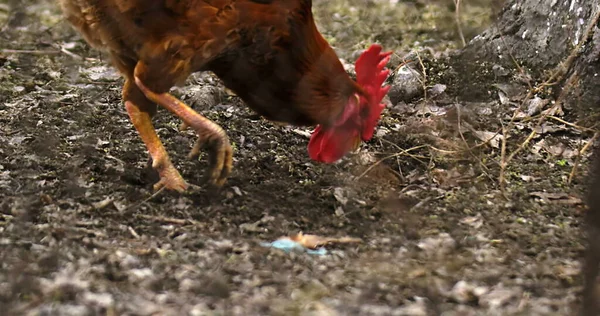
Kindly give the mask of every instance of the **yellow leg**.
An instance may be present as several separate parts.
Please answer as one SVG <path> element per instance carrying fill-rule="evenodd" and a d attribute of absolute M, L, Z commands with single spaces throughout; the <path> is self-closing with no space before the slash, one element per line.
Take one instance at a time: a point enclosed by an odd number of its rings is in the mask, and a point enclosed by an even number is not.
<path fill-rule="evenodd" d="M 163 145 L 158 137 L 152 124 L 149 113 L 141 111 L 132 101 L 125 101 L 125 106 L 131 120 L 138 133 L 145 144 L 152 158 L 152 167 L 157 170 L 160 176 L 160 181 L 154 185 L 154 189 L 157 190 L 163 187 L 181 192 L 185 190 L 188 185 L 177 170 L 172 164 L 168 155 Z"/>
<path fill-rule="evenodd" d="M 184 191 L 188 186 L 172 163 L 151 122 L 152 117 L 156 112 L 156 104 L 144 96 L 142 92 L 134 83 L 133 74 L 137 61 L 124 56 L 112 53 L 111 56 L 114 64 L 124 76 L 126 80 L 122 90 L 123 99 L 128 115 L 150 154 L 153 168 L 159 173 L 160 177 L 159 182 L 153 185 L 155 190 L 162 188 L 179 191 Z"/>
<path fill-rule="evenodd" d="M 217 186 L 222 186 L 226 181 L 232 169 L 232 155 L 233 151 L 228 138 L 224 130 L 217 124 L 199 114 L 181 101 L 168 93 L 156 93 L 147 88 L 137 76 L 134 76 L 136 85 L 147 98 L 168 110 L 182 119 L 185 124 L 195 130 L 199 137 L 190 154 L 190 158 L 196 158 L 199 154 L 200 150 L 203 146 L 207 147 L 209 154 L 209 171 L 207 175 L 209 182 Z"/>

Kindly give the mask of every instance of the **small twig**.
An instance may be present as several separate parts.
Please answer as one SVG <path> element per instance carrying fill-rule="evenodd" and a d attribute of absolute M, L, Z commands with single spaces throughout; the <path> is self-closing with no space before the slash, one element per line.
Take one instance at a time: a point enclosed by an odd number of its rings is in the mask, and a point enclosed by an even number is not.
<path fill-rule="evenodd" d="M 554 109 L 560 106 L 574 82 L 578 77 L 574 73 L 568 80 L 565 84 L 563 89 L 555 102 L 555 104 L 543 114 L 539 118 L 536 124 L 532 129 L 532 130 L 525 140 L 521 144 L 519 147 L 512 152 L 505 159 L 503 154 L 501 162 L 501 167 L 499 179 L 501 187 L 505 186 L 504 185 L 504 174 L 507 166 L 513 159 L 520 152 L 525 149 L 525 148 L 537 134 L 536 130 L 546 119 L 552 113 Z M 505 146 L 505 142 L 503 142 L 503 146 Z"/>
<path fill-rule="evenodd" d="M 473 152 L 472 148 L 476 148 L 475 147 L 470 147 L 463 134 L 461 128 L 461 118 L 460 105 L 456 103 L 455 107 L 457 111 L 457 128 L 460 136 L 466 148 L 466 150 L 470 155 L 473 159 L 477 160 L 479 164 L 482 168 L 486 176 L 491 180 L 492 180 L 492 178 L 488 172 L 490 170 L 485 165 Z M 490 143 L 492 138 L 491 138 L 487 140 L 485 141 Z"/>
<path fill-rule="evenodd" d="M 431 197 L 427 197 L 423 199 L 422 199 L 416 204 L 412 207 L 411 206 L 411 210 L 416 210 L 420 208 L 428 203 L 434 199 Z M 439 199 L 439 197 L 435 199 Z"/>
<path fill-rule="evenodd" d="M 423 100 L 427 100 L 427 85 L 426 87 L 427 81 L 427 74 L 426 69 L 424 65 L 423 61 L 419 53 L 417 51 L 417 55 L 416 55 L 420 66 L 422 70 L 422 80 L 420 77 L 419 81 L 421 81 L 423 92 Z"/>
<path fill-rule="evenodd" d="M 416 160 L 420 162 L 425 165 L 426 165 L 426 163 L 422 161 L 421 160 L 421 159 L 425 159 L 428 157 L 412 154 L 408 154 L 407 152 L 407 156 Z M 396 144 L 392 142 L 385 139 L 380 139 L 380 140 L 390 144 L 391 145 L 396 148 L 400 151 L 403 151 L 404 149 Z M 386 153 L 380 152 L 377 153 L 381 154 L 385 154 Z M 428 146 L 430 146 L 429 144 Z"/>
<path fill-rule="evenodd" d="M 159 216 L 154 216 L 142 214 L 139 214 L 135 216 L 138 217 L 145 219 L 152 220 L 156 222 L 160 222 L 164 223 L 180 225 L 189 225 L 202 226 L 202 223 L 194 220 L 188 219 L 181 219 L 169 217 Z"/>
<path fill-rule="evenodd" d="M 139 234 L 130 226 L 127 227 L 127 228 L 130 233 L 135 239 L 139 239 L 141 238 Z"/>
<path fill-rule="evenodd" d="M 416 146 L 402 151 L 402 152 L 392 154 L 377 161 L 370 166 L 362 173 L 357 177 L 356 176 L 356 181 L 364 176 L 371 170 L 382 162 L 390 158 L 392 158 L 407 154 L 411 151 L 422 148 L 428 147 L 428 145 L 419 145 L 421 146 Z"/>
<path fill-rule="evenodd" d="M 162 192 L 164 191 L 165 187 L 161 187 L 160 189 L 155 192 L 150 196 L 144 200 L 138 203 L 134 204 L 131 205 L 125 208 L 122 212 L 123 213 L 130 211 L 137 208 L 142 205 L 148 202 L 157 196 Z"/>
<path fill-rule="evenodd" d="M 75 232 L 82 233 L 88 235 L 93 235 L 97 237 L 107 237 L 107 235 L 102 232 L 94 230 L 81 227 L 71 227 L 67 229 L 69 229 Z"/>
<path fill-rule="evenodd" d="M 20 54 L 43 55 L 57 55 L 63 53 L 71 57 L 79 60 L 83 60 L 84 58 L 76 54 L 69 51 L 63 47 L 61 46 L 59 50 L 26 50 L 4 49 L 0 49 L 0 53 L 11 54 Z"/>
<path fill-rule="evenodd" d="M 553 111 L 552 110 L 560 106 L 562 102 L 573 83 L 572 82 L 578 77 L 574 75 L 569 78 L 569 81 L 565 82 L 564 88 L 553 106 L 544 114 L 540 116 L 536 125 L 532 130 L 530 134 L 522 144 L 514 151 L 509 155 L 507 159 L 507 163 L 511 161 L 517 153 L 524 149 L 525 146 L 537 135 L 536 128 L 540 126 L 545 120 Z"/>
<path fill-rule="evenodd" d="M 60 52 L 61 52 L 75 59 L 79 60 L 83 60 L 84 58 L 76 54 L 69 51 L 62 46 L 60 48 Z"/>
<path fill-rule="evenodd" d="M 405 182 L 406 177 L 405 179 L 402 169 L 400 159 L 399 157 L 396 157 L 396 163 L 398 167 L 398 169 L 397 174 L 399 175 L 402 182 Z"/>
<path fill-rule="evenodd" d="M 429 156 L 424 156 L 415 154 L 405 153 L 405 156 L 416 160 L 426 166 L 428 164 L 422 160 L 430 158 Z M 387 152 L 383 152 L 375 151 L 374 154 L 383 155 L 383 154 L 387 154 Z M 427 144 L 426 146 L 428 146 Z"/>
<path fill-rule="evenodd" d="M 463 47 L 466 46 L 466 42 L 462 29 L 461 23 L 460 6 L 461 0 L 454 0 L 455 8 L 455 20 L 460 38 L 462 43 Z"/>
<path fill-rule="evenodd" d="M 555 120 L 561 123 L 574 128 L 581 131 L 596 132 L 596 129 L 582 126 L 577 125 L 573 123 L 571 123 L 555 116 L 548 116 L 548 118 Z M 594 125 L 594 126 L 595 127 L 597 124 Z"/>
<path fill-rule="evenodd" d="M 456 154 L 462 151 L 457 151 L 447 150 L 441 149 L 431 145 L 427 145 L 428 148 L 441 153 L 450 155 L 451 154 Z"/>
<path fill-rule="evenodd" d="M 5 214 L 0 213 L 0 217 L 4 219 L 6 221 L 12 220 L 14 217 L 13 215 Z"/>
<path fill-rule="evenodd" d="M 403 62 L 398 65 L 393 71 L 391 71 L 392 74 L 396 73 L 399 69 L 413 62 L 413 60 L 403 60 Z M 398 56 L 397 52 L 396 54 L 395 52 L 394 55 Z"/>
<path fill-rule="evenodd" d="M 587 142 L 578 153 L 572 169 L 569 175 L 569 177 L 567 183 L 570 184 L 577 171 L 578 166 L 581 159 L 581 158 L 589 148 L 593 145 L 595 141 L 598 137 L 600 133 L 596 132 L 592 138 L 592 139 Z"/>
<path fill-rule="evenodd" d="M 396 157 L 396 163 L 398 167 L 398 171 L 394 170 L 390 170 L 403 182 L 405 181 L 405 178 L 403 174 L 402 175 L 401 164 L 399 157 Z M 380 138 L 378 140 L 380 146 L 383 148 L 383 140 L 384 139 Z M 390 143 L 401 150 L 403 149 L 393 143 L 388 141 Z"/>
<path fill-rule="evenodd" d="M 23 131 L 22 129 L 18 129 L 16 130 L 15 130 L 8 132 L 5 133 L 5 136 L 11 136 L 19 133 Z"/>
<path fill-rule="evenodd" d="M 502 128 L 502 135 L 503 135 L 501 143 L 501 150 L 500 165 L 499 182 L 502 193 L 505 194 L 505 179 L 506 157 L 506 141 L 508 137 L 506 129 L 502 121 L 500 121 Z"/>
<path fill-rule="evenodd" d="M 23 54 L 44 55 L 54 55 L 62 53 L 60 52 L 62 51 L 46 50 L 24 50 L 6 49 L 2 49 L 1 48 L 0 53 L 11 54 Z"/>

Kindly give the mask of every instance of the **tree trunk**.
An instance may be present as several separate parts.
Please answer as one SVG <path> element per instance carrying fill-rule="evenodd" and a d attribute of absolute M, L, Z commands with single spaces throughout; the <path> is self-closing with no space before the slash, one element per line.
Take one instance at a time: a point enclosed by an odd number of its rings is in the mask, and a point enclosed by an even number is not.
<path fill-rule="evenodd" d="M 497 84 L 523 85 L 529 97 L 538 94 L 552 97 L 566 109 L 580 118 L 579 124 L 590 126 L 598 121 L 598 117 L 589 114 L 593 111 L 597 111 L 600 104 L 600 33 L 598 22 L 600 7 L 600 0 L 510 0 L 506 5 L 495 24 L 485 32 L 471 40 L 461 52 L 451 60 L 451 81 L 456 83 L 448 86 L 454 89 L 455 94 L 465 100 L 489 99 L 490 93 Z M 598 267 L 600 263 L 600 158 L 600 148 L 597 148 L 595 167 L 592 173 L 595 179 L 592 183 L 588 201 L 590 208 L 586 217 L 587 239 L 588 246 L 583 272 L 585 280 L 583 315 L 595 315 L 600 313 L 600 299 L 597 287 Z"/>
<path fill-rule="evenodd" d="M 600 314 L 600 295 L 597 282 L 600 262 L 600 158 L 600 147 L 596 146 L 596 151 L 595 164 L 592 171 L 595 176 L 590 187 L 588 198 L 589 209 L 586 216 L 587 248 L 585 256 L 585 260 L 582 272 L 585 283 L 583 293 L 584 298 L 582 315 L 596 315 Z"/>
<path fill-rule="evenodd" d="M 597 104 L 600 99 L 600 79 L 599 72 L 600 36 L 594 22 L 600 4 L 600 0 L 512 0 L 507 2 L 497 21 L 492 27 L 473 39 L 451 63 L 460 84 L 454 88 L 457 95 L 470 99 L 481 99 L 489 97 L 489 92 L 493 84 L 519 81 L 524 85 L 533 86 L 537 83 L 550 79 L 558 81 L 559 85 L 552 85 L 552 93 L 559 94 L 563 83 L 570 77 L 574 75 L 572 84 L 581 88 L 576 94 L 577 106 L 583 106 L 587 110 L 589 105 Z M 556 73 L 560 65 L 566 66 L 565 71 Z M 459 78 L 460 74 L 469 74 L 468 78 Z"/>

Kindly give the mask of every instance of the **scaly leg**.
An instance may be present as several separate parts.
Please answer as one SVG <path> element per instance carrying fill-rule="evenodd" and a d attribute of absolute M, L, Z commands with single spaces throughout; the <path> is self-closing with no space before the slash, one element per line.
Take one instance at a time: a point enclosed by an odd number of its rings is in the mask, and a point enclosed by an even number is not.
<path fill-rule="evenodd" d="M 132 101 L 125 101 L 125 106 L 131 120 L 138 133 L 145 144 L 149 152 L 152 159 L 152 167 L 157 170 L 160 176 L 160 181 L 154 185 L 154 189 L 157 190 L 163 187 L 181 192 L 185 190 L 188 185 L 177 170 L 173 165 L 151 122 L 151 118 L 149 113 L 141 111 Z"/>
<path fill-rule="evenodd" d="M 218 125 L 212 121 L 202 116 L 181 101 L 174 97 L 168 93 L 156 93 L 147 88 L 137 76 L 134 76 L 135 82 L 137 86 L 148 99 L 158 104 L 167 109 L 182 119 L 185 124 L 193 128 L 199 136 L 198 140 L 189 154 L 189 158 L 197 158 L 202 147 L 205 146 L 209 149 L 209 172 L 207 175 L 208 181 L 217 186 L 221 186 L 225 183 L 232 168 L 232 155 L 233 151 L 228 138 L 224 130 Z"/>
<path fill-rule="evenodd" d="M 152 116 L 157 112 L 156 104 L 144 96 L 142 92 L 134 83 L 133 74 L 137 61 L 131 59 L 113 52 L 111 56 L 114 64 L 124 76 L 126 80 L 122 90 L 123 100 L 129 117 L 149 152 L 153 168 L 159 173 L 160 181 L 153 185 L 155 190 L 162 188 L 179 191 L 183 191 L 187 188 L 187 184 L 173 165 L 151 122 Z"/>

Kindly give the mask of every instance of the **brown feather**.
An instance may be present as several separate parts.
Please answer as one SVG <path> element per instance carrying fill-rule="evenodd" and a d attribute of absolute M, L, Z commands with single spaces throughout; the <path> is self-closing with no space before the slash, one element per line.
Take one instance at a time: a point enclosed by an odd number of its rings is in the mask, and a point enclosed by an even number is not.
<path fill-rule="evenodd" d="M 268 119 L 298 125 L 331 124 L 342 111 L 349 97 L 360 89 L 344 70 L 335 53 L 316 28 L 311 11 L 312 2 L 307 0 L 283 0 L 279 1 L 255 0 L 59 0 L 68 19 L 83 35 L 90 44 L 108 50 L 115 60 L 129 60 L 139 63 L 135 73 L 149 88 L 158 93 L 166 92 L 174 85 L 182 83 L 192 72 L 205 70 L 212 71 L 222 79 L 224 84 L 244 100 L 251 108 Z"/>

